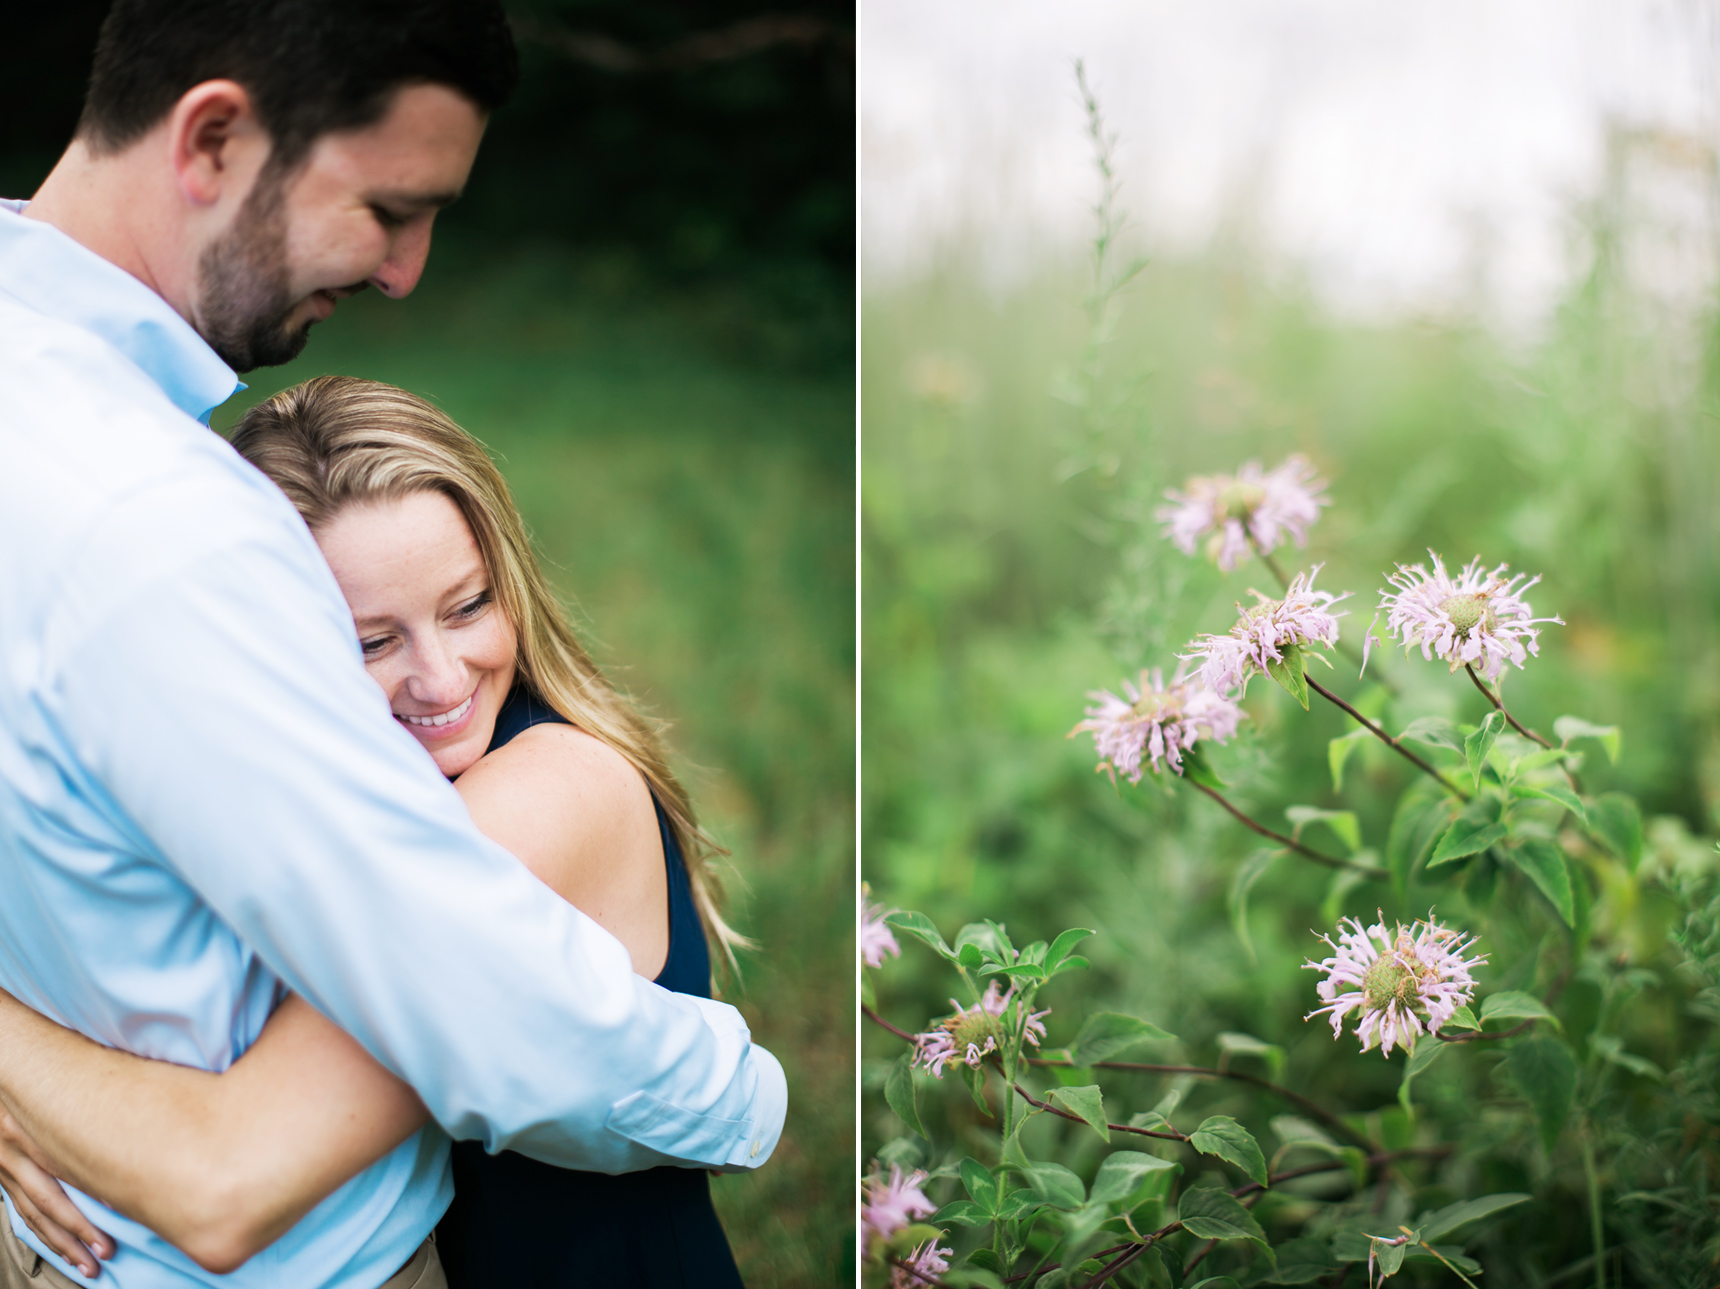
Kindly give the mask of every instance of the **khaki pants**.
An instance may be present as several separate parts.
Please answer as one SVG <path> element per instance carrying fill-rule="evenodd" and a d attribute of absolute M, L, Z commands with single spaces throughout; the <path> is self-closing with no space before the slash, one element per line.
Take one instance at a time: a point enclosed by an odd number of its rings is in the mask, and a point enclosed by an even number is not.
<path fill-rule="evenodd" d="M 0 1289 L 86 1289 L 107 1283 L 102 1277 L 92 1281 L 66 1278 L 13 1233 L 9 1213 L 0 1205 Z M 447 1284 L 432 1237 L 424 1242 L 407 1264 L 385 1282 L 379 1289 L 447 1289 Z"/>

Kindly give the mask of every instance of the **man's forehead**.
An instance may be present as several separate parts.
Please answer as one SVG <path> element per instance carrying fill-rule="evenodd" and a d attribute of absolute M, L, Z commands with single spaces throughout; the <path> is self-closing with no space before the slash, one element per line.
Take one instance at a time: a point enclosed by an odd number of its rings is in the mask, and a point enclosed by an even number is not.
<path fill-rule="evenodd" d="M 483 132 L 487 117 L 472 101 L 450 87 L 419 83 L 398 89 L 381 119 L 357 128 L 330 132 L 312 144 L 310 167 L 321 165 L 347 171 L 355 178 L 362 174 L 364 189 L 375 199 L 425 206 L 444 206 L 459 197 Z"/>

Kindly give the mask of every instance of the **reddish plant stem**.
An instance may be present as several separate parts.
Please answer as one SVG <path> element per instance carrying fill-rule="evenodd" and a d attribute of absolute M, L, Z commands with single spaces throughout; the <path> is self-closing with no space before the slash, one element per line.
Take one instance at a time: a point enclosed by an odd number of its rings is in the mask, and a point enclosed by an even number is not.
<path fill-rule="evenodd" d="M 1383 1147 L 1347 1125 L 1340 1117 L 1298 1093 L 1247 1072 L 1209 1067 L 1123 1062 L 1096 1062 L 1089 1068 L 1118 1070 L 1138 1073 L 1187 1074 L 1199 1077 L 1219 1078 L 1242 1082 L 1269 1092 L 1290 1103 L 1337 1132 L 1374 1153 L 1380 1152 Z M 1044 1066 L 1071 1066 L 1069 1061 L 1044 1058 L 1026 1058 L 1029 1064 Z"/>
<path fill-rule="evenodd" d="M 1553 750 L 1555 745 L 1536 732 L 1520 724 L 1504 705 L 1500 696 L 1477 675 L 1470 664 L 1465 664 L 1465 668 L 1475 686 L 1496 710 L 1502 714 L 1510 726 L 1523 736 L 1535 742 L 1545 749 Z M 1580 779 L 1570 768 L 1561 762 L 1561 766 L 1573 790 L 1580 795 L 1583 791 Z"/>
<path fill-rule="evenodd" d="M 1514 730 L 1550 751 L 1554 746 L 1544 737 L 1520 724 L 1508 711 L 1499 697 L 1474 671 L 1472 665 L 1465 663 L 1465 669 L 1475 686 L 1496 710 L 1500 712 Z"/>
<path fill-rule="evenodd" d="M 1087 1123 L 1088 1121 L 1073 1113 L 1066 1111 L 1035 1098 L 1018 1083 L 1013 1083 L 1014 1090 L 1030 1105 L 1037 1109 L 1048 1112 L 1074 1122 Z M 1186 1142 L 1190 1139 L 1187 1135 L 1176 1131 L 1162 1132 L 1126 1125 L 1106 1123 L 1109 1130 L 1162 1139 Z"/>
<path fill-rule="evenodd" d="M 1318 852 L 1290 837 L 1270 829 L 1255 821 L 1215 790 L 1203 784 L 1190 781 L 1192 785 L 1216 801 L 1235 818 L 1253 831 L 1302 856 L 1332 869 L 1354 871 L 1369 877 L 1383 878 L 1389 875 L 1385 869 L 1370 866 L 1353 864 Z"/>
<path fill-rule="evenodd" d="M 900 1029 L 884 1019 L 871 1008 L 863 1005 L 861 1009 L 864 1015 L 883 1028 L 902 1039 L 911 1042 L 915 1039 L 916 1035 Z"/>
<path fill-rule="evenodd" d="M 1471 795 L 1450 782 L 1437 769 L 1417 755 L 1401 745 L 1398 739 L 1391 736 L 1381 727 L 1364 716 L 1346 701 L 1331 692 L 1310 677 L 1305 677 L 1310 688 L 1340 708 L 1389 747 L 1439 783 L 1441 787 L 1457 796 L 1461 800 L 1467 802 Z"/>

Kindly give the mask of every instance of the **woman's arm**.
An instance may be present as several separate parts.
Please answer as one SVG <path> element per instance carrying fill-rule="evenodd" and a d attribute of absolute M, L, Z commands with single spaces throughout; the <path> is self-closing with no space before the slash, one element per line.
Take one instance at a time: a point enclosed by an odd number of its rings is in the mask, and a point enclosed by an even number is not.
<path fill-rule="evenodd" d="M 0 990 L 0 1102 L 27 1136 L 10 1142 L 0 1130 L 0 1178 L 38 1234 L 72 1263 L 94 1265 L 82 1245 L 110 1257 L 98 1233 L 45 1175 L 56 1175 L 155 1231 L 209 1270 L 224 1274 L 270 1244 L 333 1190 L 405 1139 L 427 1116 L 412 1090 L 381 1067 L 352 1038 L 297 997 L 282 1003 L 250 1050 L 220 1076 L 105 1048 L 42 1017 Z M 623 940 L 639 973 L 655 976 L 669 951 L 666 872 L 650 793 L 632 765 L 601 742 L 569 726 L 540 725 L 526 731 L 467 771 L 456 783 L 480 829 L 517 855 L 539 878 Z"/>
<path fill-rule="evenodd" d="M 281 1004 L 254 1046 L 223 1075 L 140 1058 L 101 1046 L 46 1019 L 0 991 L 0 1101 L 40 1151 L 33 1162 L 153 1230 L 212 1272 L 226 1273 L 278 1238 L 327 1194 L 407 1138 L 428 1116 L 413 1091 L 377 1064 L 356 1042 L 296 996 Z M 38 1179 L 18 1176 L 14 1165 L 7 1191 L 61 1228 L 56 1234 L 31 1221 L 38 1234 L 74 1263 L 64 1244 L 67 1222 Z M 89 1223 L 70 1231 L 91 1245 Z"/>

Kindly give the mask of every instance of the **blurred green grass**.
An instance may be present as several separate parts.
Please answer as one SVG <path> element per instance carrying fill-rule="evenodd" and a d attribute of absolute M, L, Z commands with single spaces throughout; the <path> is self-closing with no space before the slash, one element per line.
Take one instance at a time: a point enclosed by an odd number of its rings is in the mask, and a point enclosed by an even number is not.
<path fill-rule="evenodd" d="M 813 320 L 784 306 L 780 290 L 743 284 L 676 295 L 642 287 L 624 264 L 592 262 L 547 247 L 483 256 L 440 247 L 416 296 L 400 303 L 365 294 L 344 303 L 294 365 L 251 374 L 251 388 L 217 412 L 215 426 L 228 429 L 249 403 L 312 375 L 334 372 L 385 380 L 433 399 L 497 455 L 556 585 L 608 675 L 671 726 L 670 742 L 708 828 L 733 851 L 727 878 L 732 922 L 760 943 L 724 995 L 742 1009 L 756 1039 L 782 1059 L 790 1086 L 789 1122 L 774 1159 L 759 1174 L 714 1178 L 713 1196 L 749 1286 L 836 1285 L 852 1281 L 853 1001 L 853 390 L 851 365 L 831 357 L 840 311 L 824 307 Z"/>
<path fill-rule="evenodd" d="M 1050 1043 L 1067 1043 L 1085 1010 L 1115 1006 L 1176 1031 L 1186 1057 L 1210 1062 L 1220 1033 L 1243 1031 L 1284 1047 L 1286 1083 L 1349 1106 L 1392 1106 L 1399 1069 L 1335 1044 L 1325 1026 L 1304 1024 L 1324 877 L 1282 859 L 1253 888 L 1250 954 L 1230 923 L 1228 882 L 1256 841 L 1195 794 L 1153 783 L 1118 789 L 1095 773 L 1091 739 L 1066 740 L 1092 691 L 1174 659 L 1194 632 L 1222 630 L 1249 586 L 1275 589 L 1258 562 L 1227 577 L 1164 543 L 1152 510 L 1189 475 L 1308 453 L 1332 486 L 1307 550 L 1279 552 L 1289 570 L 1326 560 L 1321 587 L 1354 591 L 1344 636 L 1357 643 L 1393 563 L 1426 561 L 1426 548 L 1545 576 L 1529 597 L 1537 613 L 1564 617 L 1543 636 L 1541 657 L 1505 681 L 1513 711 L 1543 730 L 1564 712 L 1624 726 L 1624 755 L 1616 769 L 1591 756 L 1588 783 L 1640 794 L 1663 863 L 1713 862 L 1686 839 L 1720 823 L 1720 585 L 1717 563 L 1719 366 L 1712 322 L 1656 318 L 1603 252 L 1539 339 L 1508 341 L 1465 321 L 1344 322 L 1327 315 L 1295 276 L 1267 271 L 1237 247 L 1151 265 L 1125 297 L 1094 406 L 1078 406 L 1086 281 L 1058 268 L 1004 292 L 956 266 L 919 282 L 866 292 L 862 315 L 862 872 L 888 906 L 926 911 L 947 935 L 981 916 L 1003 920 L 1018 944 L 1086 925 L 1094 973 L 1050 986 Z M 1323 743 L 1347 728 L 1330 709 L 1306 715 L 1264 681 L 1250 692 L 1245 734 L 1213 757 L 1241 804 L 1271 823 L 1291 801 L 1334 805 Z M 1527 1220 L 1485 1244 L 1493 1278 L 1527 1285 L 1586 1252 L 1585 1238 Z M 905 940 L 904 959 L 875 973 L 884 1014 L 910 1030 L 940 1014 L 955 983 Z M 1375 665 L 1404 691 L 1400 711 L 1479 719 L 1482 699 L 1438 666 L 1375 653 Z M 1460 1086 L 1443 1072 L 1425 1087 L 1447 1122 L 1471 1124 L 1462 1151 L 1474 1158 L 1512 1133 L 1488 1086 Z M 1666 1067 L 1707 1039 L 1669 990 L 1632 1012 L 1630 1041 Z M 1553 1213 L 1587 1210 L 1582 1184 L 1525 1149 L 1466 1188 L 1542 1190 Z M 1345 788 L 1370 842 L 1384 837 L 1401 770 L 1371 746 Z M 1630 961 L 1670 968 L 1664 938 L 1671 902 L 1652 890 L 1610 946 Z M 875 1091 L 901 1043 L 870 1026 L 863 1039 L 862 1084 Z M 958 1088 L 947 1097 L 957 1153 L 988 1149 Z M 902 1131 L 878 1097 L 862 1119 L 863 1159 Z M 1204 1113 L 1248 1114 L 1247 1099 L 1196 1088 Z M 1147 1080 L 1116 1113 L 1149 1107 L 1162 1088 Z M 1072 1167 L 1091 1163 L 1092 1143 L 1066 1133 Z M 1382 890 L 1365 888 L 1344 909 L 1371 913 Z M 1447 917 L 1467 907 L 1449 886 L 1436 894 Z M 1354 695 L 1355 675 L 1338 671 L 1333 686 Z"/>

